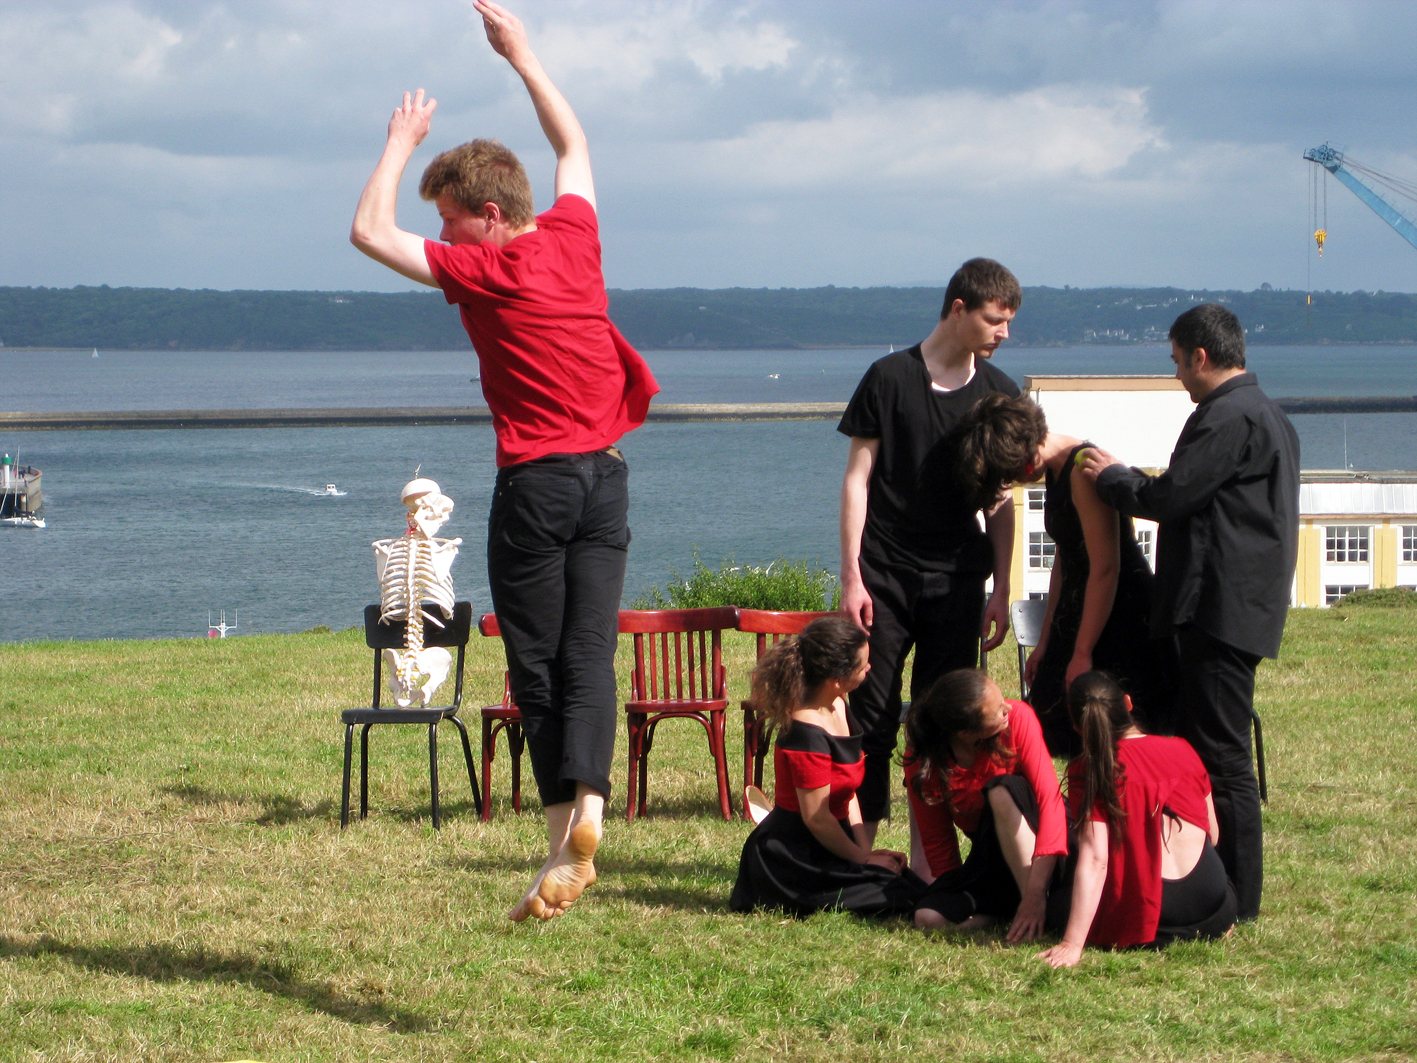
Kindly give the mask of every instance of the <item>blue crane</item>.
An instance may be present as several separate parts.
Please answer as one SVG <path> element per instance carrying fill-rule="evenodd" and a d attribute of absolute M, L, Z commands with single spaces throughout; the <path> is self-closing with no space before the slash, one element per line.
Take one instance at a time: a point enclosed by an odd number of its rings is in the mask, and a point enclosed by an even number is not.
<path fill-rule="evenodd" d="M 1376 184 L 1385 188 L 1391 194 L 1417 200 L 1417 186 L 1385 174 L 1381 174 L 1346 157 L 1344 153 L 1326 144 L 1304 152 L 1303 158 L 1321 166 L 1344 184 L 1409 243 L 1417 248 L 1417 220 L 1402 211 L 1372 185 Z M 1315 233 L 1321 254 L 1326 231 L 1320 228 Z"/>

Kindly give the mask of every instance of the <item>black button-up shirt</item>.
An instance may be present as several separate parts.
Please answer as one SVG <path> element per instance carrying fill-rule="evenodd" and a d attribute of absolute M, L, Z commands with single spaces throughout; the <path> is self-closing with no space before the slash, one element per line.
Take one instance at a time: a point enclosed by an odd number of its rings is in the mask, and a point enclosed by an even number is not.
<path fill-rule="evenodd" d="M 1152 628 L 1154 637 L 1167 637 L 1180 625 L 1193 623 L 1213 637 L 1243 651 L 1267 657 L 1277 656 L 1291 594 L 1298 539 L 1299 444 L 1296 432 L 1279 407 L 1262 392 L 1253 373 L 1244 373 L 1227 380 L 1202 399 L 1184 427 L 1165 472 L 1152 477 L 1136 469 L 1114 464 L 1101 472 L 1096 485 L 1101 499 L 1123 513 L 1159 522 Z"/>

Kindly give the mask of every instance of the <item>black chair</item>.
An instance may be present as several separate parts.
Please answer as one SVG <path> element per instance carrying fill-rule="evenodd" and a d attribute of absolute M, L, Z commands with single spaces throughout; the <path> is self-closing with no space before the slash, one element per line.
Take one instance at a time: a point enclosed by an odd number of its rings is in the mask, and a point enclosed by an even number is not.
<path fill-rule="evenodd" d="M 1046 597 L 1036 599 L 1020 599 L 1012 602 L 1010 608 L 1011 623 L 1017 644 L 1018 670 L 1021 700 L 1027 700 L 1029 692 L 1028 685 L 1024 680 L 1025 668 L 1028 653 L 1036 647 L 1042 636 L 1048 601 Z"/>
<path fill-rule="evenodd" d="M 382 708 L 383 650 L 405 648 L 405 621 L 379 622 L 380 607 L 372 604 L 365 609 L 366 644 L 373 650 L 373 687 L 371 707 L 344 710 L 341 717 L 346 729 L 344 753 L 341 828 L 346 827 L 349 819 L 353 734 L 356 726 L 361 726 L 360 747 L 361 777 L 360 800 L 360 819 L 367 818 L 368 798 L 368 735 L 372 726 L 384 724 L 426 724 L 428 728 L 432 822 L 435 829 L 441 826 L 437 749 L 437 726 L 445 719 L 452 721 L 460 732 L 475 809 L 481 816 L 483 803 L 474 769 L 468 731 L 457 715 L 461 705 L 464 676 L 465 653 L 471 630 L 472 611 L 471 602 L 457 602 L 451 620 L 443 618 L 441 612 L 424 607 L 424 646 L 456 648 L 453 700 L 451 704 L 438 707 Z"/>

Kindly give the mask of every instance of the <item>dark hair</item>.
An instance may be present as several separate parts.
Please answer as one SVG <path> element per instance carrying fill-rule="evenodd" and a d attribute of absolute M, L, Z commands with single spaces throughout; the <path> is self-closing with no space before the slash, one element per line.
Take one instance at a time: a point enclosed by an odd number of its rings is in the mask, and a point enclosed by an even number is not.
<path fill-rule="evenodd" d="M 1006 485 L 1021 480 L 1032 465 L 1048 431 L 1044 412 L 1038 404 L 1023 396 L 1014 397 L 995 392 L 984 396 L 961 418 L 952 431 L 957 478 L 971 509 L 986 509 L 992 506 Z"/>
<path fill-rule="evenodd" d="M 1110 832 L 1117 834 L 1127 815 L 1118 800 L 1120 778 L 1116 764 L 1117 744 L 1123 734 L 1136 723 L 1127 708 L 1123 690 L 1112 676 L 1103 671 L 1091 671 L 1079 675 L 1069 687 L 1067 699 L 1068 712 L 1074 728 L 1082 737 L 1083 787 L 1082 800 L 1078 807 L 1076 827 L 1087 821 L 1096 805 L 1101 804 Z"/>
<path fill-rule="evenodd" d="M 1168 336 L 1185 355 L 1187 367 L 1195 350 L 1205 348 L 1210 364 L 1216 369 L 1245 368 L 1245 333 L 1237 316 L 1223 305 L 1210 303 L 1196 306 L 1182 314 L 1174 321 Z"/>
<path fill-rule="evenodd" d="M 949 671 L 935 681 L 923 697 L 914 700 L 906 717 L 907 759 L 921 766 L 913 784 L 922 797 L 927 785 L 942 778 L 954 762 L 952 739 L 958 734 L 980 731 L 984 722 L 984 701 L 990 677 L 980 670 L 967 668 Z M 979 752 L 1007 759 L 1015 755 L 1002 732 L 979 746 Z"/>
<path fill-rule="evenodd" d="M 1016 311 L 1021 306 L 1022 292 L 1018 280 L 1006 267 L 994 260 L 980 257 L 968 260 L 953 275 L 946 288 L 941 317 L 947 317 L 955 301 L 962 300 L 966 311 L 976 310 L 990 302 L 996 302 L 1006 309 Z"/>
<path fill-rule="evenodd" d="M 477 139 L 441 153 L 425 168 L 418 191 L 424 200 L 431 201 L 445 193 L 449 193 L 458 204 L 475 216 L 483 217 L 487 202 L 495 202 L 509 225 L 519 227 L 534 221 L 531 186 L 523 166 L 514 153 L 496 140 Z"/>
<path fill-rule="evenodd" d="M 766 652 L 755 667 L 752 677 L 752 699 L 758 712 L 766 716 L 781 733 L 790 729 L 792 713 L 828 679 L 842 679 L 852 674 L 857 668 L 860 648 L 867 642 L 867 633 L 855 623 L 842 617 L 822 617 L 813 621 L 795 638 L 785 638 Z"/>

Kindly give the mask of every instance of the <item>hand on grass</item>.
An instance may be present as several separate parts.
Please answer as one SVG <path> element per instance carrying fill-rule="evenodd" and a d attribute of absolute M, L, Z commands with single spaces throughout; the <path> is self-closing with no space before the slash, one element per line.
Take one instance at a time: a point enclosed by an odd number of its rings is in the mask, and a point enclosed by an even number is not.
<path fill-rule="evenodd" d="M 1008 943 L 1017 943 L 1035 940 L 1043 931 L 1046 909 L 1046 895 L 1027 893 L 1022 899 L 1007 934 Z"/>
<path fill-rule="evenodd" d="M 1080 960 L 1083 949 L 1083 945 L 1070 943 L 1065 941 L 1037 955 L 1052 967 L 1056 968 L 1077 966 Z"/>
<path fill-rule="evenodd" d="M 893 873 L 899 874 L 903 871 L 907 863 L 906 854 L 896 851 L 881 849 L 873 850 L 866 862 L 867 866 L 876 866 L 884 868 Z"/>

